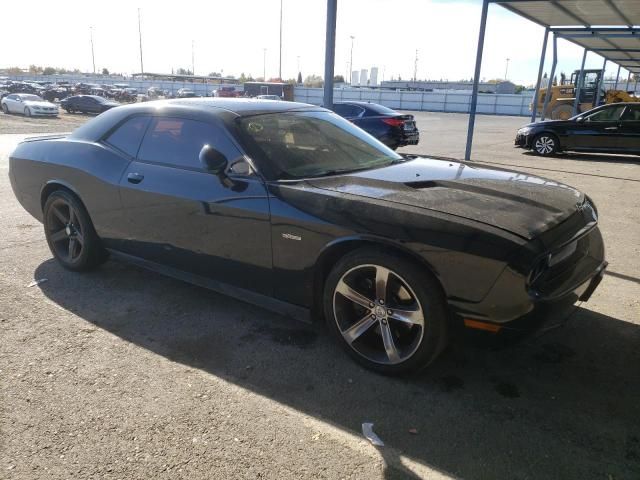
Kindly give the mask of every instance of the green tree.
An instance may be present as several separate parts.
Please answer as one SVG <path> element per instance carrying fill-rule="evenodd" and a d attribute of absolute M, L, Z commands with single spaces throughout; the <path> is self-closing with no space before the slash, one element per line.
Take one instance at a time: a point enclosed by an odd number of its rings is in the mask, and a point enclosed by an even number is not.
<path fill-rule="evenodd" d="M 343 75 L 335 75 L 333 79 L 334 83 L 344 83 L 345 81 Z"/>
<path fill-rule="evenodd" d="M 323 77 L 313 74 L 306 77 L 303 83 L 305 87 L 316 87 L 314 88 L 322 87 L 324 82 L 323 81 Z"/>
<path fill-rule="evenodd" d="M 302 84 L 303 82 L 302 76 L 301 72 L 298 72 L 297 80 L 297 84 Z"/>
<path fill-rule="evenodd" d="M 42 72 L 45 75 L 52 75 L 57 73 L 57 72 L 56 68 L 48 66 L 49 67 L 45 67 Z"/>
<path fill-rule="evenodd" d="M 38 66 L 32 64 L 32 65 L 29 66 L 29 73 L 34 74 L 42 74 L 43 70 L 42 67 Z"/>
<path fill-rule="evenodd" d="M 109 75 L 110 73 L 108 69 L 107 68 L 103 68 L 102 71 L 102 75 Z"/>

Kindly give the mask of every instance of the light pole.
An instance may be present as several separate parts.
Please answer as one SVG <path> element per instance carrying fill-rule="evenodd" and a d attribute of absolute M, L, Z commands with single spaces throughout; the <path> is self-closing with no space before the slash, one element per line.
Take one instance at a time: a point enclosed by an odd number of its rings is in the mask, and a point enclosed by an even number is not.
<path fill-rule="evenodd" d="M 140 73 L 142 74 L 144 73 L 143 64 L 142 42 L 141 29 L 140 8 L 139 9 L 138 7 L 138 17 L 139 35 L 139 39 L 140 59 L 140 69 L 141 69 Z"/>
<path fill-rule="evenodd" d="M 417 80 L 417 74 L 418 56 L 418 49 L 416 49 L 415 53 L 414 68 L 414 72 L 413 81 L 416 82 Z"/>
<path fill-rule="evenodd" d="M 280 0 L 280 21 L 279 52 L 279 74 L 278 78 L 282 81 L 282 69 L 281 71 L 282 65 L 282 33 L 283 11 L 283 0 Z"/>
<path fill-rule="evenodd" d="M 350 37 L 351 41 L 350 60 L 350 68 L 348 73 L 349 77 L 349 83 L 351 86 L 351 82 L 353 67 L 353 48 L 355 36 L 351 35 Z"/>
<path fill-rule="evenodd" d="M 263 81 L 267 82 L 266 81 L 266 54 L 267 48 L 263 48 Z"/>
<path fill-rule="evenodd" d="M 192 76 L 195 76 L 195 71 L 194 54 L 194 40 L 192 40 Z"/>
<path fill-rule="evenodd" d="M 508 71 L 510 58 L 506 58 L 506 65 L 504 79 L 507 80 Z"/>
<path fill-rule="evenodd" d="M 91 50 L 92 56 L 93 72 L 94 76 L 96 74 L 95 61 L 94 49 L 93 36 L 93 27 L 90 27 L 90 32 Z"/>

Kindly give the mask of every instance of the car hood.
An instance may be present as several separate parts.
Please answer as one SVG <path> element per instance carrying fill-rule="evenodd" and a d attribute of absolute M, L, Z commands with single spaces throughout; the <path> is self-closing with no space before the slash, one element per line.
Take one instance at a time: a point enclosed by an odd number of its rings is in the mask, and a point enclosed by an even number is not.
<path fill-rule="evenodd" d="M 56 107 L 56 105 L 46 101 L 39 101 L 27 100 L 23 102 L 26 106 L 37 107 L 48 107 L 46 108 L 52 107 Z"/>
<path fill-rule="evenodd" d="M 526 174 L 479 165 L 423 158 L 419 158 L 384 168 L 350 174 L 306 180 L 314 187 L 335 192 L 369 198 L 426 209 L 460 217 L 496 227 L 527 239 L 533 239 L 540 233 L 558 224 L 571 215 L 584 200 L 584 195 L 576 189 L 557 182 Z"/>

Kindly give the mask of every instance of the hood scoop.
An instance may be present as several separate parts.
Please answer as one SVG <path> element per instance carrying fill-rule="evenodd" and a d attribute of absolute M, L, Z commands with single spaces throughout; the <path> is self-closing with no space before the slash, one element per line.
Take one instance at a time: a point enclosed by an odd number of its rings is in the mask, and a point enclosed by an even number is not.
<path fill-rule="evenodd" d="M 405 186 L 418 190 L 422 190 L 431 188 L 440 187 L 444 186 L 439 183 L 441 182 L 433 181 L 417 181 L 415 182 L 407 182 L 406 181 Z"/>

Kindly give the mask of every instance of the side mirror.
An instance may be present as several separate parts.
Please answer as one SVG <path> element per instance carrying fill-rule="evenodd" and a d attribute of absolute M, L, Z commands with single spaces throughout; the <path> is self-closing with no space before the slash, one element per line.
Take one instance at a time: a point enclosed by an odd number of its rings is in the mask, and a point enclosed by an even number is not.
<path fill-rule="evenodd" d="M 585 117 L 584 117 L 581 116 L 576 118 L 576 122 L 580 123 L 585 121 Z"/>
<path fill-rule="evenodd" d="M 199 159 L 204 168 L 211 173 L 218 175 L 222 174 L 228 165 L 228 160 L 224 154 L 207 144 L 200 150 Z"/>

